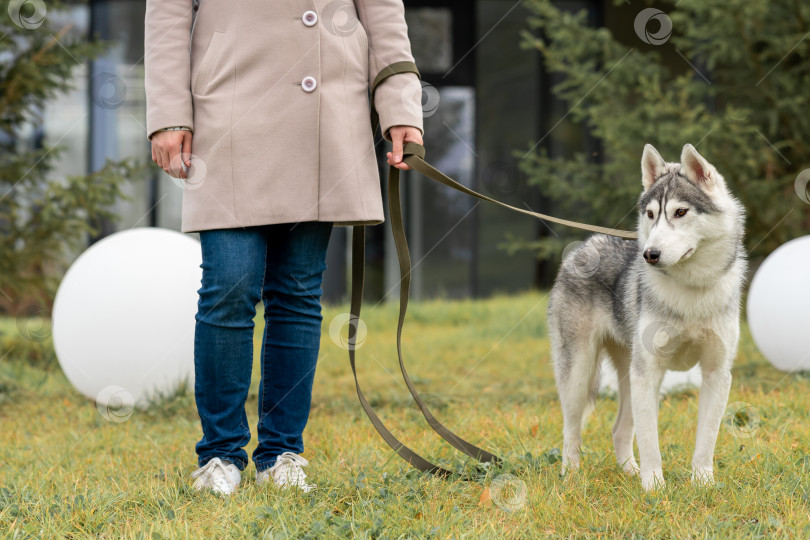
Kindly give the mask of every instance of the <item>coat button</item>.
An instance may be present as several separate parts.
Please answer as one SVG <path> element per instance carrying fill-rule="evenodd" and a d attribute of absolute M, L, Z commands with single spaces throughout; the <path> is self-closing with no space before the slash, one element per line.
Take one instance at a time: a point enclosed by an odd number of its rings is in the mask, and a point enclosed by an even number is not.
<path fill-rule="evenodd" d="M 301 84 L 303 89 L 307 92 L 311 92 L 315 90 L 317 86 L 317 83 L 315 78 L 311 76 L 308 76 L 303 79 Z"/>
<path fill-rule="evenodd" d="M 318 19 L 317 14 L 313 11 L 306 11 L 302 17 L 303 24 L 309 27 L 313 26 L 317 23 Z"/>

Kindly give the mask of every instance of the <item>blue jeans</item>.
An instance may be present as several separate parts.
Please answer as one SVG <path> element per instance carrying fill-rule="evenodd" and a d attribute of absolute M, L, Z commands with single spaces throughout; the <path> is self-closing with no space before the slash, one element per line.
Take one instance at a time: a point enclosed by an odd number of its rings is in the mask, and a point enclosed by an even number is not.
<path fill-rule="evenodd" d="M 196 403 L 204 435 L 195 447 L 200 468 L 214 456 L 229 461 L 243 471 L 249 462 L 245 446 L 251 438 L 245 408 L 252 373 L 254 321 L 257 303 L 263 299 L 265 327 L 262 343 L 261 376 L 258 406 L 258 445 L 251 456 L 258 472 L 270 467 L 284 451 L 300 453 L 304 450 L 302 434 L 309 416 L 312 386 L 320 345 L 322 276 L 326 266 L 326 251 L 333 223 L 311 221 L 240 228 L 200 231 L 203 273 L 196 316 L 194 350 Z"/>

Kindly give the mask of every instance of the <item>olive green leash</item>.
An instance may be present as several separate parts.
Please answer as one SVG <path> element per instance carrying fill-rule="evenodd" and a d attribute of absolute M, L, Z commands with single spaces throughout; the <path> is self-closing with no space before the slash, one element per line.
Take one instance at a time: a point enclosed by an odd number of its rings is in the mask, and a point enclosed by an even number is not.
<path fill-rule="evenodd" d="M 396 342 L 399 366 L 405 383 L 415 402 L 432 429 L 458 450 L 482 463 L 500 463 L 500 458 L 476 446 L 454 433 L 435 418 L 416 389 L 406 370 L 402 355 L 401 336 L 408 304 L 411 273 L 411 262 L 403 220 L 400 196 L 400 176 L 398 167 L 390 166 L 388 180 L 388 203 L 392 230 L 400 267 L 400 300 Z M 430 462 L 399 441 L 382 422 L 362 392 L 356 370 L 357 331 L 362 301 L 364 277 L 365 226 L 354 226 L 352 238 L 352 288 L 348 342 L 349 358 L 360 403 L 375 428 L 389 446 L 401 457 L 418 470 L 442 477 L 454 476 L 458 474 Z M 472 190 L 443 174 L 424 160 L 425 150 L 421 144 L 409 142 L 404 145 L 403 162 L 432 180 L 466 194 L 539 219 L 594 232 L 630 239 L 636 238 L 635 232 L 590 225 L 555 217 L 512 206 Z M 392 75 L 409 72 L 421 76 L 414 62 L 397 62 L 382 69 L 371 86 L 371 119 L 373 134 L 377 130 L 379 118 L 374 107 L 374 92 L 379 84 Z M 461 479 L 470 479 L 463 475 Z"/>

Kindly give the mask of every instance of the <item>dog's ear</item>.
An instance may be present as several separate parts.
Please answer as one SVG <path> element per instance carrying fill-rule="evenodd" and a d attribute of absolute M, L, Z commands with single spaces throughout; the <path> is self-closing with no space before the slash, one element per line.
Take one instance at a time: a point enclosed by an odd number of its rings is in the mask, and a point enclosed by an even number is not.
<path fill-rule="evenodd" d="M 715 186 L 715 181 L 713 168 L 697 151 L 691 144 L 685 144 L 682 150 L 681 161 L 682 171 L 691 182 L 701 188 L 710 191 Z"/>
<path fill-rule="evenodd" d="M 645 144 L 641 162 L 642 178 L 642 183 L 645 191 L 649 189 L 652 185 L 665 171 L 666 167 L 666 163 L 655 148 L 649 144 Z"/>

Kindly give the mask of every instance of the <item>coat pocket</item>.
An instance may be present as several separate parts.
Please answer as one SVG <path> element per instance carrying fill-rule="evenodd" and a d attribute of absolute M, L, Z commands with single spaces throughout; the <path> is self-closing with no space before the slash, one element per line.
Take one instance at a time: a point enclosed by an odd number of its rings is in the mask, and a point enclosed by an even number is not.
<path fill-rule="evenodd" d="M 224 36 L 224 32 L 215 32 L 212 35 L 209 44 L 203 57 L 196 75 L 192 89 L 194 94 L 203 95 L 206 91 L 214 70 Z"/>

